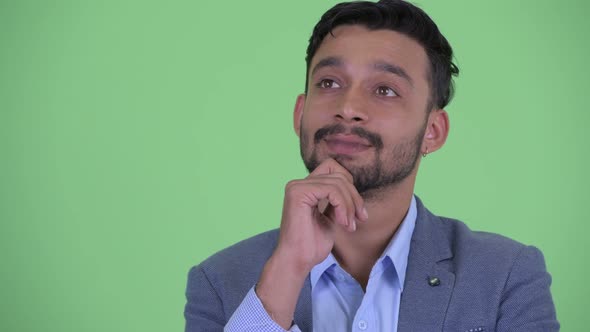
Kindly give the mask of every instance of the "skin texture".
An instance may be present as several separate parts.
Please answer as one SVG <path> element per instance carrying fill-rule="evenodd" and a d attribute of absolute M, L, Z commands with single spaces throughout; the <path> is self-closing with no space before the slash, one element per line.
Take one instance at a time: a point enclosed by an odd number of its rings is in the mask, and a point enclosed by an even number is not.
<path fill-rule="evenodd" d="M 425 51 L 417 42 L 397 32 L 386 30 L 371 31 L 359 25 L 346 25 L 338 27 L 324 39 L 311 63 L 308 94 L 297 96 L 294 112 L 294 128 L 301 141 L 301 155 L 311 172 L 305 179 L 292 180 L 286 186 L 278 246 L 264 267 L 256 291 L 265 308 L 277 323 L 286 329 L 290 328 L 297 300 L 305 279 L 313 267 L 325 259 L 331 251 L 343 268 L 365 288 L 371 268 L 390 240 L 407 212 L 412 196 L 421 153 L 437 151 L 445 142 L 449 128 L 447 112 L 439 109 L 428 110 L 430 91 L 428 79 L 429 65 Z M 367 179 L 361 179 L 368 172 L 375 172 Z"/>

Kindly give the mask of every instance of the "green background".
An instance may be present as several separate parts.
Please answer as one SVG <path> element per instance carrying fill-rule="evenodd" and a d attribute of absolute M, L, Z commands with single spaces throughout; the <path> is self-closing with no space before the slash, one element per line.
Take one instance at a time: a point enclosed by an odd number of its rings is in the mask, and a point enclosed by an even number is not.
<path fill-rule="evenodd" d="M 0 331 L 182 331 L 184 292 L 188 269 L 216 251 L 243 238 L 278 226 L 285 182 L 305 175 L 291 121 L 295 96 L 303 91 L 306 42 L 317 19 L 336 1 L 131 1 L 0 1 Z M 552 289 L 563 331 L 583 331 L 587 328 L 589 299 L 587 242 L 589 227 L 587 157 L 589 60 L 590 5 L 584 1 L 455 1 L 425 0 L 416 2 L 430 14 L 453 45 L 461 71 L 455 99 L 448 108 L 452 129 L 446 146 L 423 161 L 415 191 L 436 214 L 462 219 L 475 229 L 501 233 L 542 249 L 554 281 Z"/>

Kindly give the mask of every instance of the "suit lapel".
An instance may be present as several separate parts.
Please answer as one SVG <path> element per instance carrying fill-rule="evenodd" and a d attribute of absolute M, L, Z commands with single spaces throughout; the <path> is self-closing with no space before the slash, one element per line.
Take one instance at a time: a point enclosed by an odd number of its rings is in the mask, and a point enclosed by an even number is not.
<path fill-rule="evenodd" d="M 398 332 L 421 330 L 428 331 L 442 331 L 444 320 L 454 286 L 455 275 L 446 269 L 442 262 L 451 258 L 452 254 L 447 236 L 440 219 L 429 212 L 417 198 L 417 208 L 418 212 L 415 229 L 411 242 L 405 281 L 401 299 L 398 326 Z"/>

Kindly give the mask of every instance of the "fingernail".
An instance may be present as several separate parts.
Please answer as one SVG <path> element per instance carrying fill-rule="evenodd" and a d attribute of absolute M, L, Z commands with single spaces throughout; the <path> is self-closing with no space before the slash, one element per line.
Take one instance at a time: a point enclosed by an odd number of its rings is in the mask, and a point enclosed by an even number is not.
<path fill-rule="evenodd" d="M 368 212 L 366 208 L 367 207 L 363 207 L 363 211 L 362 212 L 365 219 L 366 220 L 368 220 Z"/>
<path fill-rule="evenodd" d="M 351 225 L 352 231 L 355 231 L 356 229 L 356 220 L 354 219 L 352 219 Z"/>

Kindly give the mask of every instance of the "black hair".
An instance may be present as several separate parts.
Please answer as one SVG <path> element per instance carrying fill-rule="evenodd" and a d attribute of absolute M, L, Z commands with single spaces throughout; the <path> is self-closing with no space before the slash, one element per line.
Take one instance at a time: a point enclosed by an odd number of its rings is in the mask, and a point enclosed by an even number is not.
<path fill-rule="evenodd" d="M 361 25 L 370 30 L 386 29 L 398 32 L 411 38 L 420 44 L 425 50 L 430 62 L 429 79 L 431 92 L 428 111 L 434 107 L 443 109 L 450 101 L 454 91 L 452 76 L 458 76 L 459 68 L 452 62 L 453 52 L 449 43 L 432 20 L 423 10 L 408 2 L 400 0 L 381 0 L 376 3 L 367 1 L 344 2 L 336 5 L 326 12 L 314 28 L 310 38 L 307 50 L 306 62 L 307 66 L 305 92 L 307 93 L 310 66 L 313 57 L 326 35 L 338 26 L 343 25 Z"/>

